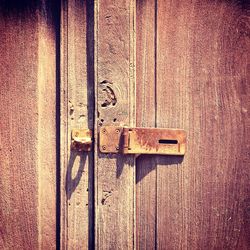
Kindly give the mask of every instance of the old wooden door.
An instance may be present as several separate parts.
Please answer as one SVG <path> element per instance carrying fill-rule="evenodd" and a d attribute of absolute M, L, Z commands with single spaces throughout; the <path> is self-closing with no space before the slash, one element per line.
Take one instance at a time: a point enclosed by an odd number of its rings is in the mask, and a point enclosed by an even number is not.
<path fill-rule="evenodd" d="M 0 138 L 0 249 L 56 249 L 56 194 L 57 186 L 56 177 L 59 173 L 59 159 L 57 155 L 56 138 L 59 134 L 57 132 L 59 127 L 57 97 L 57 86 L 59 82 L 59 77 L 56 68 L 57 37 L 59 37 L 58 25 L 60 20 L 57 6 L 55 2 L 47 1 L 0 1 Z"/>
<path fill-rule="evenodd" d="M 249 5 L 247 1 L 233 0 L 178 1 L 162 0 L 99 0 L 91 1 L 70 0 L 58 1 L 2 1 L 0 12 L 1 45 L 0 70 L 1 125 L 0 150 L 0 249 L 209 249 L 250 249 L 250 244 L 250 121 L 249 64 Z M 99 153 L 99 133 L 104 125 L 120 126 L 186 129 L 187 135 L 187 151 L 184 157 L 152 155 L 128 155 Z M 71 148 L 71 130 L 86 128 L 93 130 L 93 146 L 91 152 L 79 152 Z"/>
<path fill-rule="evenodd" d="M 141 249 L 250 249 L 249 187 L 250 153 L 249 84 L 249 4 L 245 1 L 170 1 L 166 0 L 152 1 L 137 1 L 137 36 L 136 59 L 137 79 L 137 126 L 170 127 L 184 128 L 188 133 L 187 152 L 183 159 L 175 157 L 142 157 L 138 159 L 136 167 L 136 248 Z"/>
<path fill-rule="evenodd" d="M 95 207 L 96 247 L 107 249 L 130 249 L 134 247 L 141 249 L 250 249 L 249 208 L 250 167 L 249 150 L 250 141 L 249 98 L 249 70 L 248 66 L 249 48 L 249 5 L 244 1 L 199 1 L 140 0 L 136 1 L 98 1 L 97 7 L 96 62 L 96 75 L 97 127 L 106 124 L 122 124 L 141 127 L 184 128 L 188 134 L 187 152 L 184 157 L 142 155 L 135 161 L 128 156 L 96 154 L 95 171 Z M 117 101 L 115 106 L 105 104 L 102 93 L 108 85 L 111 88 Z M 134 85 L 136 89 L 136 99 L 134 93 Z"/>
<path fill-rule="evenodd" d="M 78 1 L 70 1 L 63 6 L 63 27 L 62 52 L 64 85 L 66 90 L 62 92 L 63 107 L 68 107 L 65 111 L 65 129 L 67 136 L 62 145 L 70 141 L 70 130 L 75 127 L 90 127 L 94 132 L 95 144 L 93 153 L 74 155 L 68 145 L 65 151 L 63 176 L 67 176 L 62 188 L 66 187 L 66 195 L 62 191 L 62 201 L 65 206 L 62 210 L 62 246 L 66 245 L 73 249 L 77 247 L 103 249 L 249 249 L 249 172 L 250 168 L 249 145 L 250 141 L 249 128 L 249 84 L 248 69 L 249 43 L 249 5 L 243 1 L 184 1 L 128 0 L 118 1 L 100 0 L 83 4 Z M 99 132 L 104 125 L 112 125 L 185 129 L 188 135 L 187 152 L 184 157 L 142 155 L 137 158 L 118 154 L 101 154 L 99 150 Z"/>

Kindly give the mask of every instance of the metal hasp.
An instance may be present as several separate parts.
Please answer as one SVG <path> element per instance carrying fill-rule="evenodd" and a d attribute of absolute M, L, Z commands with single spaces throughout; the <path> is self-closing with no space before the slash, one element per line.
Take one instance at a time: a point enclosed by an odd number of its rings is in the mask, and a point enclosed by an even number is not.
<path fill-rule="evenodd" d="M 99 148 L 102 153 L 111 153 L 134 154 L 149 154 L 172 155 L 184 155 L 186 146 L 186 131 L 179 129 L 150 128 L 133 128 L 123 127 L 109 126 L 105 126 L 100 129 L 99 136 Z"/>
<path fill-rule="evenodd" d="M 71 135 L 71 148 L 78 151 L 90 151 L 92 146 L 92 131 L 88 129 L 73 129 Z"/>

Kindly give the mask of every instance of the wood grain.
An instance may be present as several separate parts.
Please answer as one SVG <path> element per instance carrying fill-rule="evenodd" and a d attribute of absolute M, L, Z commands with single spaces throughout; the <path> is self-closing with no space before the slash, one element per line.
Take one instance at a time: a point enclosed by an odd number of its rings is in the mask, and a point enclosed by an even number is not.
<path fill-rule="evenodd" d="M 157 127 L 163 127 L 184 128 L 188 133 L 188 150 L 186 156 L 182 159 L 175 157 L 160 157 L 154 158 L 157 162 L 157 188 L 155 192 L 157 206 L 154 213 L 151 209 L 150 214 L 157 215 L 156 223 L 147 224 L 137 223 L 142 229 L 138 228 L 139 232 L 152 231 L 156 228 L 155 233 L 155 247 L 163 249 L 249 249 L 250 244 L 249 205 L 249 175 L 250 157 L 249 153 L 250 137 L 249 109 L 250 107 L 248 62 L 249 54 L 249 6 L 240 1 L 185 1 L 181 2 L 157 1 L 156 60 L 155 72 L 157 76 L 155 84 L 156 88 L 156 101 L 157 105 L 156 122 Z M 141 179 L 137 187 L 138 200 L 147 199 L 147 195 L 141 192 Z M 140 214 L 147 210 L 151 204 L 138 202 Z M 148 238 L 138 235 L 149 242 L 143 244 L 152 246 L 153 237 Z M 147 167 L 153 159 L 143 163 Z M 143 6 L 152 1 L 142 1 Z M 142 62 L 140 56 L 137 65 Z M 143 178 L 144 172 L 137 179 Z M 137 241 L 142 245 L 140 237 Z"/>
<path fill-rule="evenodd" d="M 21 5 L 14 1 L 2 1 L 0 5 L 0 84 L 0 112 L 1 116 L 0 123 L 0 214 L 0 249 L 55 249 L 56 245 L 56 120 L 56 59 L 55 52 L 56 35 L 55 6 L 47 1 L 25 2 Z"/>
<path fill-rule="evenodd" d="M 156 40 L 155 32 L 156 24 L 155 15 L 156 5 L 155 1 L 137 1 L 136 12 L 136 23 L 137 27 L 136 36 L 136 92 L 137 90 L 136 101 L 137 105 L 136 110 L 136 123 L 137 127 L 155 127 L 156 106 L 155 99 L 155 64 L 156 60 L 155 55 L 155 38 Z M 155 157 L 142 155 L 137 158 L 136 165 L 136 181 L 137 185 L 136 190 L 136 234 L 137 236 L 136 249 L 154 249 L 155 245 L 156 215 L 156 164 Z"/>
<path fill-rule="evenodd" d="M 120 1 L 101 0 L 96 2 L 95 9 L 96 16 L 95 21 L 96 35 L 95 54 L 96 98 L 96 120 L 97 124 L 96 131 L 103 125 L 128 125 L 133 126 L 135 121 L 135 116 L 134 97 L 135 93 L 134 76 L 134 46 L 135 42 L 134 37 L 134 31 L 135 2 L 130 0 Z M 134 157 L 110 154 L 100 154 L 96 143 L 95 180 L 95 249 L 132 249 L 134 246 L 134 200 L 135 172 Z"/>
<path fill-rule="evenodd" d="M 90 25 L 91 17 L 93 20 L 93 4 L 85 2 L 71 0 L 63 3 L 62 7 L 61 34 L 61 84 L 62 82 L 61 99 L 61 129 L 62 133 L 61 142 L 61 170 L 61 191 L 62 195 L 61 200 L 61 245 L 63 249 L 91 249 L 93 246 L 93 186 L 93 160 L 92 153 L 80 152 L 71 149 L 70 145 L 72 128 L 88 128 L 93 129 L 93 112 L 94 105 L 93 90 L 94 86 L 93 79 L 93 40 L 91 42 L 93 21 Z M 91 14 L 90 21 L 86 18 Z"/>

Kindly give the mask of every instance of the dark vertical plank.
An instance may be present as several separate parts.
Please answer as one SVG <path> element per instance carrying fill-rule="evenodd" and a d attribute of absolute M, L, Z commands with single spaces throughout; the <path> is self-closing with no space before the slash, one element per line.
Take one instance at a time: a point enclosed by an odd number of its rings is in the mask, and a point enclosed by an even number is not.
<path fill-rule="evenodd" d="M 56 245 L 56 123 L 56 51 L 55 47 L 56 37 L 55 6 L 47 1 L 35 1 L 31 2 L 25 1 L 21 4 L 16 1 L 1 1 L 0 9 L 0 90 L 0 171 L 0 249 L 55 249 Z"/>
<path fill-rule="evenodd" d="M 135 11 L 135 2 L 132 0 L 118 1 L 104 0 L 95 1 L 95 25 L 96 31 L 95 36 L 95 51 L 96 101 L 96 110 L 97 132 L 102 125 L 110 125 L 115 124 L 131 126 L 135 125 L 135 111 L 134 98 L 135 94 L 134 63 L 135 57 L 134 53 Z M 134 214 L 135 171 L 134 156 L 129 156 L 106 154 L 100 154 L 96 143 L 95 180 L 95 225 L 96 249 L 132 249 L 134 246 Z"/>
<path fill-rule="evenodd" d="M 155 127 L 155 117 L 156 113 L 155 100 L 155 64 L 156 60 L 155 55 L 155 42 L 156 38 L 155 33 L 156 24 L 155 19 L 156 4 L 154 0 L 148 1 L 137 1 L 136 12 L 136 66 L 136 92 L 137 90 L 136 101 L 137 105 L 136 110 L 136 125 L 139 127 Z M 137 240 L 136 249 L 153 249 L 155 245 L 156 215 L 156 164 L 155 157 L 142 155 L 137 158 L 136 165 L 136 238 Z"/>
<path fill-rule="evenodd" d="M 157 248 L 162 249 L 249 249 L 249 170 L 250 165 L 249 148 L 250 143 L 249 130 L 249 76 L 247 66 L 247 61 L 249 57 L 249 20 L 247 16 L 247 6 L 240 1 L 173 1 L 158 1 L 157 26 L 157 126 L 183 128 L 188 131 L 188 150 L 183 162 L 178 158 L 158 157 L 157 176 Z"/>
<path fill-rule="evenodd" d="M 92 152 L 78 152 L 70 147 L 72 129 L 83 129 L 88 128 L 93 130 L 94 102 L 94 98 L 93 94 L 94 84 L 92 75 L 93 68 L 91 60 L 93 61 L 93 56 L 89 47 L 88 39 L 92 44 L 90 30 L 89 26 L 94 25 L 93 20 L 91 24 L 87 14 L 91 12 L 93 19 L 93 3 L 84 1 L 72 0 L 62 2 L 61 39 L 61 131 L 61 191 L 62 195 L 61 220 L 61 244 L 63 249 L 87 249 L 93 247 L 93 231 L 91 228 L 93 224 L 93 161 Z"/>

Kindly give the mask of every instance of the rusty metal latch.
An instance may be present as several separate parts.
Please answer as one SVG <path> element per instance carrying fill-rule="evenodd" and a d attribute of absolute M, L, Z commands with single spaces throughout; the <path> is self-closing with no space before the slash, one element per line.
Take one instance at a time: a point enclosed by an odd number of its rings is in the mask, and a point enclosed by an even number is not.
<path fill-rule="evenodd" d="M 71 135 L 71 148 L 78 151 L 90 151 L 92 146 L 92 131 L 88 129 L 73 129 Z"/>
<path fill-rule="evenodd" d="M 124 127 L 108 126 L 104 126 L 100 129 L 99 136 L 99 148 L 102 153 L 111 153 L 134 154 L 150 154 L 173 155 L 184 155 L 186 147 L 186 131 L 179 129 L 150 128 L 132 128 Z"/>

